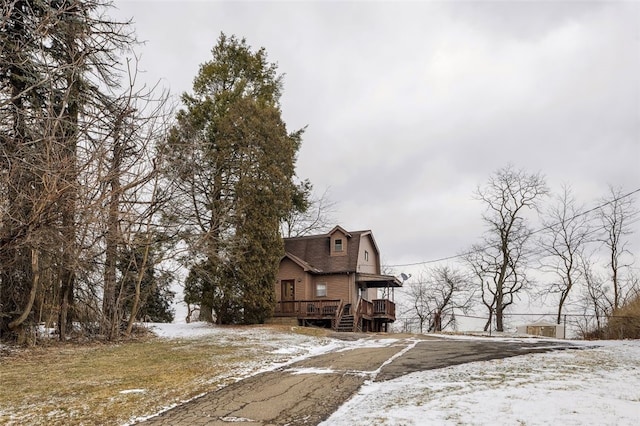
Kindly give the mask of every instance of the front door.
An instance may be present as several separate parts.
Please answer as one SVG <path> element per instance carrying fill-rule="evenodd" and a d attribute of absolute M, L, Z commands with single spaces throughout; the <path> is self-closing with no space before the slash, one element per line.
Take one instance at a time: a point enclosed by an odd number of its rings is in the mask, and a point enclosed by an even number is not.
<path fill-rule="evenodd" d="M 281 299 L 283 312 L 290 313 L 294 312 L 295 310 L 294 302 L 295 298 L 295 280 L 281 280 Z"/>

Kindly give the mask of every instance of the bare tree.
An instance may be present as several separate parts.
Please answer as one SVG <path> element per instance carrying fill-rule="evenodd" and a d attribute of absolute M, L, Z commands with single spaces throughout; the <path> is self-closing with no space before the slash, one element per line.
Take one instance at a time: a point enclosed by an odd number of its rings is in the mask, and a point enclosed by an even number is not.
<path fill-rule="evenodd" d="M 425 276 L 420 276 L 418 280 L 406 286 L 405 288 L 409 301 L 410 306 L 406 313 L 411 315 L 415 315 L 418 320 L 419 328 L 419 332 L 423 334 L 425 324 L 427 324 L 431 315 L 431 308 L 429 304 L 429 298 L 430 294 L 429 283 Z"/>
<path fill-rule="evenodd" d="M 525 214 L 527 210 L 537 211 L 540 199 L 548 193 L 544 178 L 538 174 L 528 174 L 521 170 L 516 171 L 510 165 L 493 174 L 485 187 L 477 187 L 476 198 L 485 204 L 486 210 L 482 217 L 487 228 L 482 245 L 475 245 L 464 257 L 472 269 L 482 296 L 482 300 L 488 311 L 490 317 L 484 329 L 489 329 L 495 312 L 496 331 L 504 331 L 504 310 L 514 302 L 514 298 L 529 282 L 526 273 L 527 261 L 531 252 L 527 244 L 531 234 Z"/>
<path fill-rule="evenodd" d="M 109 3 L 103 0 L 67 0 L 34 2 L 18 0 L 2 3 L 0 23 L 0 42 L 3 60 L 0 67 L 0 337 L 16 335 L 20 341 L 26 329 L 43 319 L 56 323 L 61 339 L 65 339 L 74 321 L 81 320 L 88 326 L 101 322 L 103 313 L 99 306 L 105 295 L 100 269 L 106 264 L 105 236 L 111 237 L 105 229 L 108 208 L 118 205 L 107 201 L 111 195 L 119 194 L 119 220 L 110 224 L 122 230 L 139 221 L 144 209 L 136 202 L 127 201 L 128 194 L 144 192 L 152 156 L 149 116 L 143 114 L 145 102 L 150 100 L 148 93 L 133 92 L 128 85 L 121 91 L 120 80 L 123 73 L 119 56 L 136 42 L 126 23 L 112 21 L 102 13 Z M 123 141 L 121 158 L 127 158 L 117 169 L 121 185 L 114 192 L 114 168 L 107 174 L 104 164 L 117 162 L 115 141 Z M 126 199 L 128 214 L 122 214 Z"/>
<path fill-rule="evenodd" d="M 455 312 L 467 313 L 471 307 L 474 294 L 473 284 L 458 271 L 447 266 L 439 266 L 424 271 L 417 281 L 408 286 L 407 290 L 411 306 L 410 313 L 417 315 L 421 334 L 424 330 L 424 325 L 428 324 L 428 332 L 438 332 L 450 326 L 455 326 Z"/>
<path fill-rule="evenodd" d="M 584 282 L 580 299 L 580 303 L 583 315 L 578 322 L 577 326 L 582 336 L 587 336 L 602 329 L 605 324 L 607 319 L 613 311 L 613 301 L 611 297 L 605 281 L 601 275 L 595 272 L 590 257 L 584 254 L 580 254 L 579 264 L 583 274 Z"/>
<path fill-rule="evenodd" d="M 335 225 L 334 215 L 335 211 L 336 203 L 330 199 L 329 189 L 326 189 L 322 194 L 318 195 L 314 194 L 312 185 L 307 179 L 298 185 L 293 205 L 294 207 L 281 223 L 281 232 L 284 237 L 298 237 L 328 230 Z"/>
<path fill-rule="evenodd" d="M 585 271 L 581 263 L 585 248 L 588 243 L 591 230 L 587 215 L 580 213 L 580 209 L 576 208 L 570 188 L 564 187 L 562 193 L 556 197 L 556 203 L 549 208 L 543 221 L 544 227 L 544 233 L 540 241 L 540 245 L 543 251 L 543 268 L 556 277 L 546 289 L 551 294 L 555 294 L 559 296 L 556 321 L 560 325 L 563 309 L 571 291 L 575 285 L 583 280 Z"/>
<path fill-rule="evenodd" d="M 624 271 L 632 265 L 633 257 L 628 249 L 628 237 L 633 231 L 632 225 L 637 222 L 638 210 L 635 206 L 633 197 L 623 194 L 620 188 L 609 187 L 610 195 L 604 199 L 605 203 L 598 211 L 598 215 L 603 230 L 601 241 L 608 254 L 608 266 L 610 273 L 610 281 L 612 286 L 613 296 L 612 303 L 613 309 L 618 309 L 625 301 L 628 294 L 634 290 L 630 286 L 633 281 L 624 276 Z"/>
<path fill-rule="evenodd" d="M 105 253 L 102 330 L 109 339 L 115 339 L 120 333 L 119 327 L 122 322 L 127 322 L 126 333 L 130 335 L 140 302 L 140 284 L 149 259 L 148 255 L 154 236 L 161 204 L 158 198 L 158 172 L 155 162 L 156 151 L 154 146 L 168 131 L 168 112 L 166 108 L 166 93 L 155 99 L 152 91 L 146 88 L 136 89 L 135 68 L 130 68 L 130 78 L 127 91 L 113 101 L 112 108 L 111 137 L 103 140 L 99 149 L 104 154 L 100 156 L 100 180 L 103 184 L 99 193 L 106 205 L 104 241 Z M 126 276 L 128 267 L 138 272 L 133 294 L 128 293 Z M 143 252 L 140 258 L 134 257 L 124 260 L 123 253 L 132 252 Z M 127 264 L 133 260 L 142 262 L 122 267 L 123 260 Z M 132 307 L 131 312 L 124 311 L 127 305 Z M 128 304 L 130 297 L 134 301 Z"/>

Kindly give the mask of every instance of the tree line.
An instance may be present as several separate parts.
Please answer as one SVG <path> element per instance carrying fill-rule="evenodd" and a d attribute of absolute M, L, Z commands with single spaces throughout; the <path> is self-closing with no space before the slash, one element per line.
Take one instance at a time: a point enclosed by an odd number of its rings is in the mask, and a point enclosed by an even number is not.
<path fill-rule="evenodd" d="M 417 318 L 420 331 L 440 331 L 449 326 L 455 326 L 456 315 L 470 315 L 480 309 L 486 319 L 484 330 L 505 331 L 505 320 L 517 300 L 525 296 L 546 306 L 555 307 L 554 321 L 561 325 L 565 314 L 572 314 L 573 324 L 584 337 L 613 337 L 612 323 L 620 324 L 620 317 L 627 318 L 626 335 L 640 335 L 640 278 L 634 265 L 635 257 L 628 245 L 638 219 L 638 210 L 633 197 L 639 190 L 624 194 L 620 188 L 609 187 L 609 193 L 599 201 L 597 206 L 587 210 L 578 202 L 569 186 L 564 186 L 558 194 L 551 194 L 541 173 L 529 173 L 509 165 L 494 172 L 485 184 L 476 188 L 475 197 L 485 207 L 482 219 L 485 229 L 479 242 L 460 254 L 455 265 L 438 265 L 424 270 L 408 287 L 408 305 L 405 313 Z M 532 224 L 537 222 L 541 224 L 536 230 Z"/>
<path fill-rule="evenodd" d="M 296 179 L 293 168 L 304 130 L 288 131 L 279 111 L 283 80 L 263 49 L 253 50 L 244 40 L 222 34 L 213 48 L 211 60 L 202 64 L 193 84 L 193 92 L 182 95 L 182 108 L 177 112 L 166 92 L 137 83 L 136 37 L 129 22 L 117 22 L 106 16 L 110 4 L 103 0 L 16 0 L 1 3 L 0 23 L 0 340 L 32 341 L 40 327 L 54 328 L 61 341 L 77 334 L 113 340 L 132 333 L 136 319 L 172 321 L 170 286 L 177 267 L 188 268 L 187 299 L 200 303 L 205 318 L 223 323 L 255 323 L 264 321 L 272 309 L 275 274 L 283 249 L 280 225 L 310 207 L 311 183 Z"/>

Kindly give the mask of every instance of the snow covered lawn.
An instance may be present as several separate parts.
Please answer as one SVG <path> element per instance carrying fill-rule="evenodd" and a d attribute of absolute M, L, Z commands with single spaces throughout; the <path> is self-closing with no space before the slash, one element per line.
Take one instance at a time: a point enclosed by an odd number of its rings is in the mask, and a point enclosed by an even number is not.
<path fill-rule="evenodd" d="M 322 424 L 334 426 L 359 424 L 382 425 L 635 425 L 640 421 L 640 341 L 608 341 L 603 342 L 574 342 L 587 348 L 582 350 L 568 350 L 543 354 L 533 354 L 498 360 L 477 362 L 436 370 L 414 373 L 390 381 L 366 383 L 357 394 Z"/>
<path fill-rule="evenodd" d="M 186 324 L 157 324 L 149 325 L 161 338 L 126 341 L 118 344 L 61 344 L 54 342 L 28 349 L 0 347 L 0 425 L 121 425 L 159 412 L 206 392 L 210 392 L 248 376 L 284 365 L 297 359 L 341 348 L 347 343 L 328 338 L 319 333 L 309 335 L 313 330 L 293 330 L 289 327 L 219 327 L 203 323 Z"/>
<path fill-rule="evenodd" d="M 332 339 L 312 330 L 283 327 L 218 327 L 203 323 L 150 325 L 162 344 L 146 343 L 92 347 L 54 347 L 0 359 L 0 424 L 16 425 L 23 424 L 71 425 L 76 424 L 124 424 L 164 410 L 204 392 L 260 372 L 274 369 L 316 355 L 354 348 L 388 346 L 407 336 L 393 335 L 383 338 L 352 340 Z M 581 350 L 569 350 L 472 363 L 410 374 L 384 382 L 367 381 L 358 393 L 329 418 L 324 425 L 547 425 L 636 425 L 640 416 L 640 341 L 608 341 L 604 342 L 572 342 L 585 347 Z M 181 374 L 188 367 L 199 368 L 195 375 Z M 25 387 L 25 373 L 30 378 Z M 129 367 L 136 361 L 140 367 Z"/>

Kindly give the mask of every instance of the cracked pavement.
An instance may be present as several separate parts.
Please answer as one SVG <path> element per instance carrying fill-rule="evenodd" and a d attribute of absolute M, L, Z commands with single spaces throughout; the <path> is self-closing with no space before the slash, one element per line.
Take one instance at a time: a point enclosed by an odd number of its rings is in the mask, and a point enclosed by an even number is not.
<path fill-rule="evenodd" d="M 529 353 L 573 348 L 569 343 L 542 341 L 527 342 L 494 340 L 461 340 L 420 337 L 401 339 L 385 347 L 359 348 L 330 353 L 310 358 L 275 370 L 250 377 L 185 403 L 140 423 L 141 426 L 190 425 L 228 425 L 232 423 L 247 425 L 317 425 L 329 416 L 355 393 L 366 380 L 385 381 L 410 373 L 469 362 L 503 358 Z"/>

